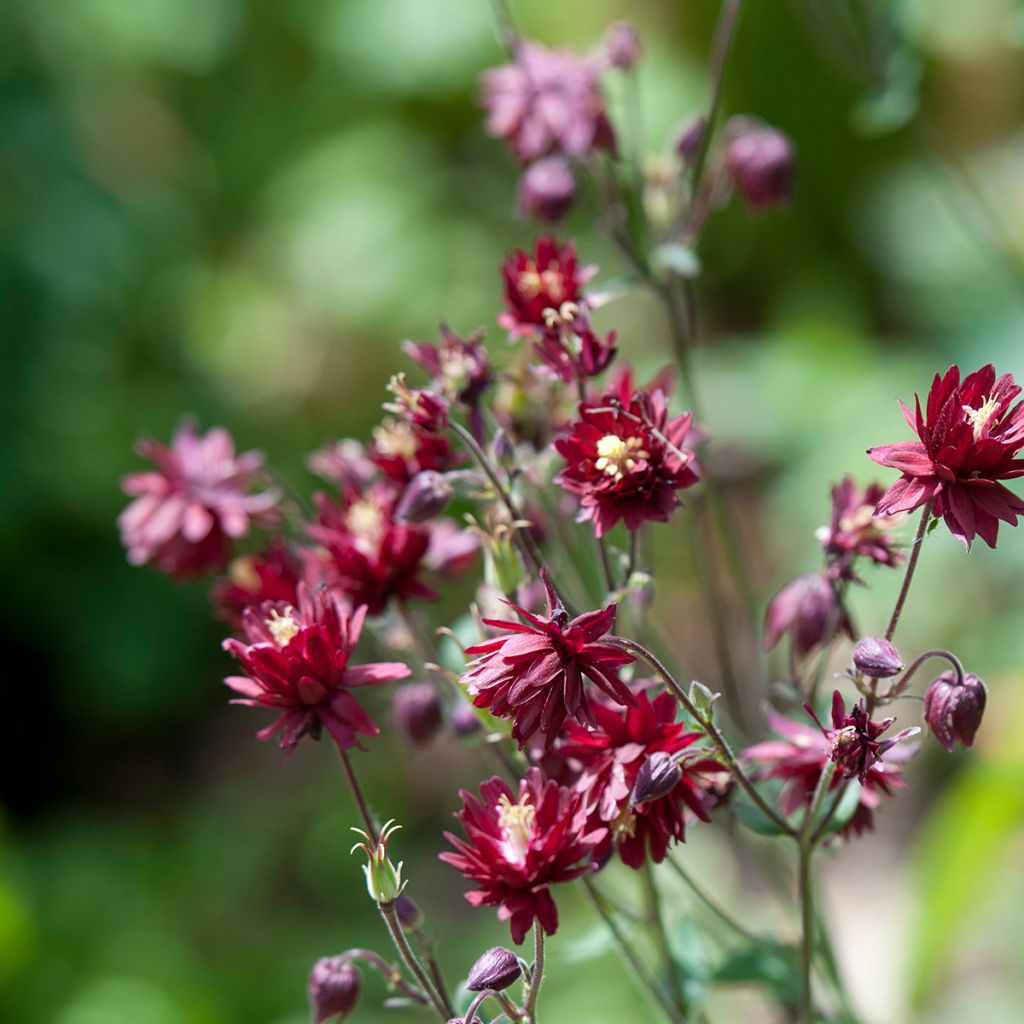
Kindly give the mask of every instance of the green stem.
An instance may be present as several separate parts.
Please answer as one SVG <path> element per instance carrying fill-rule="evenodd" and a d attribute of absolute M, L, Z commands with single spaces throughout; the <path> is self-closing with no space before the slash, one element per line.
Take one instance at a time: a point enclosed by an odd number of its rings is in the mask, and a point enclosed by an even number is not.
<path fill-rule="evenodd" d="M 670 856 L 665 859 L 683 882 L 689 887 L 702 903 L 718 917 L 721 921 L 738 935 L 754 945 L 764 945 L 767 940 L 754 934 L 742 925 L 716 901 L 710 897 L 700 884 L 682 866 L 674 857 Z"/>
<path fill-rule="evenodd" d="M 922 511 L 919 525 L 912 546 L 910 555 L 900 591 L 885 634 L 885 639 L 891 641 L 896 631 L 917 565 L 923 540 L 930 520 L 934 499 L 927 502 Z"/>
<path fill-rule="evenodd" d="M 800 963 L 801 985 L 800 1018 L 801 1024 L 814 1024 L 811 970 L 813 947 L 813 900 L 810 865 L 812 850 L 809 844 L 802 840 L 798 843 L 798 895 L 801 917 Z"/>
<path fill-rule="evenodd" d="M 352 793 L 372 846 L 376 844 L 380 835 L 351 762 L 347 751 L 342 751 L 340 756 L 347 778 Z"/>
<path fill-rule="evenodd" d="M 664 966 L 667 987 L 670 997 L 676 1006 L 685 1014 L 687 1010 L 685 997 L 671 951 L 662 911 L 661 902 L 652 863 L 649 859 L 645 859 L 641 873 L 645 894 L 647 922 L 654 935 Z"/>
<path fill-rule="evenodd" d="M 536 1024 L 536 1007 L 544 975 L 544 933 L 539 921 L 534 921 L 534 961 L 531 972 L 528 997 L 524 1009 L 524 1018 L 528 1024 Z"/>
<path fill-rule="evenodd" d="M 437 991 L 409 944 L 397 915 L 394 903 L 378 903 L 378 907 L 398 953 L 404 963 L 430 1001 L 441 1020 L 446 1023 L 453 1015 L 449 1011 L 445 1002 Z"/>

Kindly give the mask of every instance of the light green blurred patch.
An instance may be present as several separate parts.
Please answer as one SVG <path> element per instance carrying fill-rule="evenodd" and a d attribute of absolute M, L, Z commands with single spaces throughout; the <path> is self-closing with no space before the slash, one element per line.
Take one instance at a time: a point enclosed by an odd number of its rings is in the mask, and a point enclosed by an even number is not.
<path fill-rule="evenodd" d="M 196 1014 L 194 1006 L 187 1008 L 177 1002 L 171 994 L 156 984 L 140 978 L 111 976 L 98 979 L 84 988 L 55 1018 L 54 1024 L 175 1024 L 202 1024 L 211 1018 Z"/>
<path fill-rule="evenodd" d="M 0 984 L 4 983 L 22 971 L 31 961 L 37 946 L 37 937 L 35 925 L 28 903 L 11 878 L 4 872 L 0 871 Z"/>

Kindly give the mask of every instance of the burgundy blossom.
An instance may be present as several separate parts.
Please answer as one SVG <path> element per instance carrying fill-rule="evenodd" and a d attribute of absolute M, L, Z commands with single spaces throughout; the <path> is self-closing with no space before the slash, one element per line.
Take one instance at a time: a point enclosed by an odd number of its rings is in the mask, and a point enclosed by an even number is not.
<path fill-rule="evenodd" d="M 484 619 L 485 624 L 504 631 L 497 637 L 467 649 L 466 653 L 475 656 L 462 678 L 474 705 L 488 708 L 495 716 L 514 720 L 512 735 L 522 748 L 535 733 L 540 732 L 550 747 L 567 716 L 592 727 L 595 723 L 594 711 L 586 693 L 585 680 L 590 680 L 611 699 L 623 705 L 633 704 L 632 692 L 618 677 L 616 669 L 635 660 L 620 647 L 598 641 L 612 628 L 616 606 L 579 615 L 571 621 L 546 578 L 548 616 L 534 615 L 519 606 L 508 604 L 525 622 Z"/>
<path fill-rule="evenodd" d="M 825 573 L 812 572 L 801 575 L 788 583 L 776 593 L 767 606 L 764 625 L 763 648 L 771 651 L 787 633 L 795 654 L 802 658 L 830 641 L 841 631 L 852 637 L 853 633 L 848 613 L 841 600 L 834 584 Z"/>
<path fill-rule="evenodd" d="M 627 405 L 612 397 L 602 403 L 583 402 L 579 407 L 579 419 L 572 424 L 568 435 L 553 442 L 556 449 L 568 462 L 556 479 L 563 488 L 580 499 L 580 521 L 592 520 L 598 539 L 622 519 L 629 530 L 637 530 L 646 520 L 665 521 L 681 503 L 676 492 L 697 483 L 700 470 L 694 452 L 685 446 L 692 423 L 691 412 L 669 420 L 666 395 L 661 390 L 635 393 Z"/>
<path fill-rule="evenodd" d="M 882 496 L 875 511 L 881 516 L 911 511 L 934 499 L 933 514 L 943 517 L 950 532 L 968 547 L 976 535 L 991 547 L 995 547 L 1000 520 L 1014 526 L 1024 510 L 1024 502 L 998 481 L 1024 476 L 1024 459 L 1016 458 L 1024 444 L 1024 402 L 1013 403 L 1021 391 L 1010 373 L 996 379 L 995 368 L 990 364 L 960 380 L 960 369 L 954 363 L 941 378 L 937 373 L 930 388 L 924 415 L 918 397 L 915 411 L 900 402 L 905 419 L 920 440 L 882 445 L 867 451 L 874 462 L 900 470 L 903 475 Z"/>
<path fill-rule="evenodd" d="M 251 495 L 253 483 L 264 462 L 262 454 L 254 450 L 237 456 L 232 436 L 222 428 L 213 428 L 205 435 L 198 435 L 193 421 L 185 420 L 177 429 L 169 447 L 145 438 L 137 444 L 137 451 L 157 464 L 155 470 L 128 475 L 122 479 L 122 491 L 135 498 L 117 519 L 123 543 L 133 566 L 152 562 L 158 570 L 174 576 L 197 575 L 225 564 L 230 540 L 246 536 L 252 524 L 269 525 L 275 520 L 274 508 L 280 496 L 273 490 Z"/>
<path fill-rule="evenodd" d="M 576 196 L 576 182 L 571 167 L 565 159 L 559 156 L 548 156 L 529 165 L 522 173 L 517 191 L 517 206 L 521 216 L 536 218 L 554 224 L 562 220 L 573 206 Z"/>
<path fill-rule="evenodd" d="M 768 740 L 743 750 L 743 760 L 760 766 L 757 779 L 774 778 L 782 780 L 783 786 L 780 795 L 780 811 L 787 816 L 810 803 L 822 773 L 831 756 L 830 744 L 821 731 L 808 723 L 798 722 L 773 713 L 769 715 L 769 725 L 782 738 Z M 868 767 L 857 810 L 842 830 L 844 834 L 858 834 L 873 827 L 874 812 L 883 797 L 905 788 L 901 762 L 915 754 L 914 747 L 898 746 L 888 750 Z M 844 783 L 837 771 L 829 784 L 830 793 Z"/>
<path fill-rule="evenodd" d="M 857 558 L 866 558 L 877 564 L 892 567 L 898 566 L 906 557 L 897 548 L 891 531 L 902 523 L 903 515 L 875 516 L 875 509 L 884 492 L 883 486 L 872 482 L 862 492 L 848 474 L 831 489 L 832 504 L 830 523 L 817 531 L 817 538 L 821 543 L 828 561 L 828 573 L 832 578 L 855 580 L 854 563 Z"/>
<path fill-rule="evenodd" d="M 958 741 L 966 748 L 971 746 L 983 716 L 987 695 L 986 689 L 981 679 L 973 674 L 965 674 L 963 685 L 958 685 L 955 672 L 948 670 L 935 679 L 925 693 L 923 714 L 925 722 L 933 735 L 951 753 Z"/>
<path fill-rule="evenodd" d="M 337 596 L 325 589 L 311 590 L 300 587 L 298 605 L 269 602 L 245 612 L 242 621 L 247 640 L 226 639 L 222 647 L 237 658 L 247 675 L 226 677 L 226 684 L 244 696 L 233 703 L 276 709 L 280 715 L 256 736 L 261 740 L 281 731 L 280 747 L 291 752 L 303 736 L 319 737 L 321 729 L 326 729 L 342 752 L 359 744 L 359 736 L 374 736 L 380 732 L 351 692 L 352 688 L 404 679 L 411 673 L 407 666 L 397 661 L 353 666 L 348 663 L 361 631 L 365 609 L 360 607 L 350 617 L 342 608 Z"/>
<path fill-rule="evenodd" d="M 245 608 L 269 601 L 297 604 L 301 566 L 282 541 L 273 540 L 261 555 L 240 555 L 229 563 L 226 576 L 218 581 L 212 589 L 211 598 L 221 617 L 235 625 L 239 625 Z"/>
<path fill-rule="evenodd" d="M 751 210 L 759 213 L 771 207 L 785 204 L 791 196 L 795 174 L 795 155 L 792 143 L 786 135 L 770 126 L 757 124 L 743 125 L 742 129 L 733 129 L 734 136 L 727 149 L 726 165 L 733 183 Z M 734 119 L 738 126 L 747 119 Z M 727 126 L 727 135 L 731 126 Z"/>
<path fill-rule="evenodd" d="M 614 150 L 614 136 L 599 88 L 600 61 L 563 49 L 549 49 L 535 42 L 521 40 L 517 44 L 512 63 L 484 72 L 482 104 L 487 110 L 486 130 L 491 136 L 505 141 L 516 158 L 525 164 L 552 153 L 578 158 L 587 156 L 595 149 Z"/>
<path fill-rule="evenodd" d="M 586 301 L 581 288 L 596 274 L 596 267 L 578 267 L 576 249 L 571 241 L 561 247 L 553 237 L 546 235 L 538 238 L 533 255 L 520 250 L 513 251 L 505 260 L 502 271 L 505 287 L 506 310 L 497 321 L 514 336 L 536 336 L 546 327 L 553 312 L 565 319 L 580 315 L 586 308 Z"/>
<path fill-rule="evenodd" d="M 701 820 L 709 822 L 706 775 L 719 775 L 723 770 L 721 763 L 697 753 L 694 757 L 678 756 L 703 736 L 700 732 L 688 731 L 685 723 L 675 721 L 677 705 L 673 695 L 664 692 L 652 700 L 643 692 L 636 696 L 634 706 L 624 709 L 594 704 L 595 728 L 589 729 L 570 723 L 557 753 L 583 766 L 573 788 L 585 799 L 595 821 L 608 827 L 606 846 L 616 842 L 622 862 L 635 869 L 641 867 L 649 852 L 652 861 L 659 864 L 666 856 L 670 843 L 685 841 L 685 808 Z M 631 801 L 635 785 L 652 755 L 669 755 L 679 763 L 678 777 L 667 793 L 639 803 Z"/>
<path fill-rule="evenodd" d="M 588 830 L 587 811 L 581 795 L 544 778 L 538 768 L 531 768 L 515 793 L 503 779 L 495 776 L 481 785 L 479 798 L 463 789 L 460 794 L 464 806 L 458 814 L 466 839 L 445 833 L 456 852 L 441 853 L 440 858 L 478 885 L 465 896 L 473 906 L 498 906 L 498 919 L 509 922 L 513 943 L 520 944 L 534 921 L 548 934 L 554 934 L 558 924 L 558 912 L 550 890 L 551 886 L 574 879 L 593 869 L 592 853 L 607 833 L 603 828 Z"/>
<path fill-rule="evenodd" d="M 612 331 L 603 340 L 584 323 L 576 322 L 570 324 L 545 329 L 540 340 L 534 343 L 535 354 L 553 375 L 566 384 L 595 377 L 603 372 L 615 357 L 617 350 L 615 344 L 616 332 Z"/>

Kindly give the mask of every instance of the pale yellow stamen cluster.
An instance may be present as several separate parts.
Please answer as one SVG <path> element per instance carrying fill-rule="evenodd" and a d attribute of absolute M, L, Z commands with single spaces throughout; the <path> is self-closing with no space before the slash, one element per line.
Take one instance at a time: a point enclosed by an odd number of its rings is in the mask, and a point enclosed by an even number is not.
<path fill-rule="evenodd" d="M 981 438 L 989 424 L 999 405 L 999 400 L 993 396 L 984 400 L 977 410 L 967 405 L 961 406 L 965 414 L 966 421 L 972 425 L 974 438 L 977 442 Z"/>
<path fill-rule="evenodd" d="M 636 815 L 627 805 L 620 813 L 610 824 L 610 828 L 613 838 L 617 839 L 630 838 L 635 835 L 637 822 Z"/>
<path fill-rule="evenodd" d="M 510 862 L 521 863 L 525 861 L 534 830 L 536 812 L 525 794 L 518 803 L 514 803 L 504 794 L 498 801 L 498 821 L 501 831 L 505 856 Z"/>
<path fill-rule="evenodd" d="M 377 450 L 383 456 L 392 456 L 408 459 L 415 457 L 417 448 L 416 439 L 411 427 L 407 423 L 387 417 L 378 427 L 374 428 L 372 436 Z"/>
<path fill-rule="evenodd" d="M 518 288 L 529 297 L 537 296 L 542 289 L 551 294 L 563 289 L 563 277 L 560 271 L 555 269 L 548 269 L 540 272 L 534 263 L 530 260 L 518 278 Z"/>
<path fill-rule="evenodd" d="M 622 479 L 626 473 L 634 471 L 639 460 L 649 459 L 650 453 L 642 448 L 643 443 L 640 438 L 633 437 L 626 439 L 610 434 L 603 437 L 596 443 L 598 457 L 595 462 L 595 468 L 618 481 Z"/>
<path fill-rule="evenodd" d="M 384 519 L 381 508 L 371 498 L 361 498 L 353 503 L 346 514 L 345 523 L 348 529 L 359 537 L 372 540 L 379 536 L 384 524 Z"/>
<path fill-rule="evenodd" d="M 265 620 L 267 628 L 276 644 L 281 647 L 285 647 L 300 631 L 300 626 L 293 616 L 292 609 L 288 609 L 284 615 L 279 614 L 277 610 L 273 608 L 269 618 Z"/>
<path fill-rule="evenodd" d="M 569 325 L 579 317 L 581 311 L 579 305 L 570 301 L 565 301 L 557 310 L 552 307 L 547 307 L 541 312 L 547 328 L 555 328 Z"/>
<path fill-rule="evenodd" d="M 260 578 L 254 567 L 252 558 L 247 556 L 241 556 L 232 560 L 228 567 L 228 576 L 232 583 L 246 591 L 255 592 L 260 589 Z"/>

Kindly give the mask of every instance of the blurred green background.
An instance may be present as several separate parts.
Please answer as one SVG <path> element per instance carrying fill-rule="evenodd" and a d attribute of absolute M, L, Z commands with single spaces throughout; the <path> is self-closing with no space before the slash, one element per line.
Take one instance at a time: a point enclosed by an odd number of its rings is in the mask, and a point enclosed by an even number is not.
<path fill-rule="evenodd" d="M 485 0 L 12 0 L 0 7 L 0 320 L 4 345 L 0 510 L 5 733 L 0 830 L 0 1019 L 20 1024 L 296 1024 L 306 1020 L 304 976 L 315 957 L 360 944 L 386 949 L 348 849 L 352 811 L 332 752 L 311 745 L 284 764 L 274 748 L 252 742 L 253 717 L 227 706 L 220 680 L 227 667 L 203 589 L 128 568 L 115 533 L 119 476 L 137 467 L 130 445 L 143 432 L 165 439 L 183 410 L 231 428 L 242 447 L 262 447 L 283 476 L 308 489 L 303 456 L 327 437 L 367 435 L 404 337 L 430 340 L 442 314 L 460 331 L 494 322 L 501 254 L 534 234 L 512 214 L 516 170 L 483 130 L 475 79 L 501 58 Z M 702 244 L 701 312 L 707 343 L 699 358 L 711 433 L 751 472 L 746 519 L 765 599 L 788 576 L 817 563 L 813 530 L 827 519 L 827 485 L 850 469 L 863 483 L 873 474 L 863 449 L 906 434 L 896 406 L 952 361 L 1024 374 L 1024 8 L 1010 0 L 796 1 L 748 5 L 728 71 L 725 112 L 753 112 L 784 129 L 799 149 L 799 185 L 791 210 L 752 220 L 737 204 L 714 218 Z M 868 1021 L 1018 1021 L 1024 1017 L 1024 950 L 1018 935 L 1024 892 L 1023 536 L 1004 526 L 999 551 L 964 551 L 940 530 L 930 539 L 901 634 L 904 651 L 946 644 L 990 684 L 990 712 L 975 752 L 948 757 L 932 743 L 913 765 L 913 788 L 883 810 L 880 830 L 830 858 L 824 903 L 838 930 L 841 963 Z M 489 911 L 470 912 L 456 874 L 435 861 L 457 786 L 480 778 L 480 761 L 441 742 L 421 753 L 382 739 L 364 766 L 376 807 L 407 824 L 396 843 L 454 978 L 507 933 Z M 706 0 L 523 2 L 514 5 L 523 30 L 543 41 L 595 46 L 608 22 L 628 15 L 644 36 L 645 133 L 655 151 L 704 103 L 701 70 L 717 7 Z M 548 1020 L 646 1020 L 575 894 L 569 892 L 542 1006 Z M 623 356 L 654 368 L 668 351 L 660 312 L 641 296 L 603 310 L 600 323 L 619 328 Z M 748 871 L 713 831 L 693 829 L 686 857 L 728 901 Z M 616 274 L 622 266 L 580 213 L 569 225 L 586 256 Z M 724 995 L 716 1019 L 772 1020 L 742 983 Z M 898 581 L 878 578 L 878 591 L 856 595 L 862 622 L 880 624 Z M 383 986 L 371 979 L 358 1020 L 414 1018 L 376 1008 Z M 746 902 L 748 919 L 793 928 L 773 905 Z M 667 585 L 658 616 L 671 627 L 679 614 Z M 682 941 L 695 942 L 686 916 L 675 922 Z"/>

